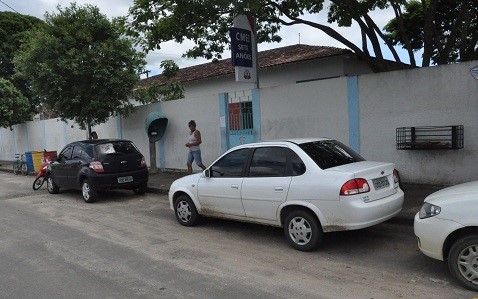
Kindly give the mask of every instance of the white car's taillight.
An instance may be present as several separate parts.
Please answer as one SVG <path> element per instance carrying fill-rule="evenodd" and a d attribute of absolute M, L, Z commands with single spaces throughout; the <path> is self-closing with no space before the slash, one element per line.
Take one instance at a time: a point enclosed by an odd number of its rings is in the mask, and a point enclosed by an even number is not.
<path fill-rule="evenodd" d="M 394 168 L 393 173 L 394 184 L 399 184 L 400 179 L 399 176 L 399 172 L 395 169 Z"/>
<path fill-rule="evenodd" d="M 356 179 L 352 179 L 347 182 L 341 187 L 340 194 L 344 196 L 353 195 L 370 192 L 370 188 L 366 180 L 362 178 L 358 178 Z"/>
<path fill-rule="evenodd" d="M 91 163 L 90 161 L 89 168 L 93 169 L 96 173 L 103 173 L 104 171 L 104 169 L 102 163 L 98 161 L 92 161 Z"/>

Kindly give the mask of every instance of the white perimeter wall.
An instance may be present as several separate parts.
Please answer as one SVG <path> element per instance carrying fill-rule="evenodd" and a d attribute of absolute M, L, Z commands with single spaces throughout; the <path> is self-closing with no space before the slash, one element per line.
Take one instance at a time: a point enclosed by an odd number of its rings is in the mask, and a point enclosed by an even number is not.
<path fill-rule="evenodd" d="M 360 126 L 360 141 L 361 153 L 366 159 L 390 161 L 394 162 L 401 174 L 401 179 L 406 182 L 421 183 L 454 184 L 478 179 L 478 168 L 476 164 L 478 160 L 478 80 L 473 77 L 470 72 L 471 68 L 478 66 L 478 61 L 464 63 L 381 74 L 371 74 L 359 76 Z M 399 127 L 424 126 L 449 126 L 452 125 L 464 125 L 464 148 L 456 150 L 396 150 L 395 129 Z"/>
<path fill-rule="evenodd" d="M 348 112 L 347 89 L 347 79 L 343 77 L 334 79 L 315 81 L 305 83 L 293 84 L 270 88 L 261 91 L 261 135 L 263 140 L 303 137 L 329 137 L 340 140 L 348 145 Z"/>
<path fill-rule="evenodd" d="M 470 69 L 478 65 L 478 61 L 437 67 L 358 76 L 357 94 L 359 103 L 360 152 L 366 159 L 394 162 L 401 175 L 402 181 L 415 183 L 454 184 L 478 179 L 478 169 L 475 165 L 478 157 L 478 81 L 471 76 Z M 249 86 L 234 83 L 233 78 L 225 77 L 187 85 L 185 99 L 142 106 L 130 118 L 114 117 L 104 124 L 94 127 L 101 138 L 123 138 L 132 140 L 146 157 L 149 165 L 149 142 L 145 132 L 144 121 L 150 112 L 161 111 L 169 118 L 168 127 L 162 140 L 157 143 L 157 167 L 175 169 L 186 169 L 187 149 L 184 145 L 188 137 L 188 120 L 195 119 L 203 137 L 202 152 L 203 162 L 208 166 L 221 152 L 219 93 L 253 88 Z M 334 138 L 349 144 L 348 98 L 350 94 L 345 77 L 301 83 L 294 83 L 305 78 L 296 74 L 301 71 L 296 65 L 291 67 L 283 74 L 289 79 L 279 86 L 274 86 L 269 77 L 263 78 L 264 87 L 260 89 L 261 134 L 262 140 L 298 137 L 313 137 L 324 136 Z M 66 124 L 56 119 L 34 121 L 14 126 L 13 130 L 0 128 L 0 160 L 12 160 L 15 153 L 30 151 L 60 150 L 69 142 L 86 138 L 86 133 L 73 123 Z M 464 125 L 464 149 L 454 150 L 432 150 L 410 151 L 396 150 L 395 128 L 407 126 L 436 126 Z M 317 70 L 308 76 L 319 76 L 322 74 Z M 271 78 L 278 75 L 270 72 Z M 163 157 L 166 163 L 160 163 Z"/>
<path fill-rule="evenodd" d="M 221 153 L 220 127 L 219 110 L 219 96 L 215 94 L 198 97 L 194 97 L 182 100 L 173 101 L 162 103 L 162 111 L 168 118 L 168 127 L 164 136 L 164 140 L 163 144 L 165 160 L 164 168 L 182 169 L 186 169 L 186 162 L 189 149 L 185 145 L 188 141 L 189 133 L 188 122 L 191 120 L 196 120 L 197 128 L 201 133 L 202 139 L 201 149 L 203 164 L 208 165 L 214 161 Z M 193 163 L 193 169 L 199 169 L 195 163 Z"/>

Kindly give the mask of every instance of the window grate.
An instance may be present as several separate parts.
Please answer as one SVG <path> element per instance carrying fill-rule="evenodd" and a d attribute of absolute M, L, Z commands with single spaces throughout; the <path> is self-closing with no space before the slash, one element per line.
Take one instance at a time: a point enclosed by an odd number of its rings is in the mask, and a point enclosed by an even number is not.
<path fill-rule="evenodd" d="M 253 123 L 252 102 L 250 101 L 246 102 L 230 103 L 229 106 L 229 127 L 231 131 L 248 130 L 253 129 Z"/>
<path fill-rule="evenodd" d="M 455 125 L 453 126 L 432 126 L 410 127 L 401 127 L 396 129 L 396 146 L 397 150 L 419 150 L 442 149 L 460 149 L 464 147 L 464 125 Z"/>

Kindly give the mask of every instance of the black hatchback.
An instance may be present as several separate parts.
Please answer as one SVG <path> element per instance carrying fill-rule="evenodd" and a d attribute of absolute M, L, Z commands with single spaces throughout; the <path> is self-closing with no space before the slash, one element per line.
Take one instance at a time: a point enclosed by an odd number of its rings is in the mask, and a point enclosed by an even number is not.
<path fill-rule="evenodd" d="M 133 143 L 129 140 L 117 139 L 98 139 L 94 140 L 75 141 L 69 144 L 62 150 L 55 161 L 48 166 L 46 175 L 47 185 L 49 193 L 54 194 L 58 193 L 60 188 L 77 189 L 81 190 L 84 201 L 88 203 L 96 202 L 98 191 L 107 191 L 113 189 L 132 189 L 136 194 L 140 195 L 146 193 L 148 178 L 148 170 L 144 157 Z"/>

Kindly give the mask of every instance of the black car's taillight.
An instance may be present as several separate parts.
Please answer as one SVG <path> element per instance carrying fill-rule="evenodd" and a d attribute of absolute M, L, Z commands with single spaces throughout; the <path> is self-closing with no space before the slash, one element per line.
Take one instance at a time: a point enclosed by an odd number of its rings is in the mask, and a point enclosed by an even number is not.
<path fill-rule="evenodd" d="M 104 171 L 104 169 L 102 163 L 98 161 L 93 161 L 89 164 L 89 168 L 93 169 L 96 173 L 103 173 Z"/>

